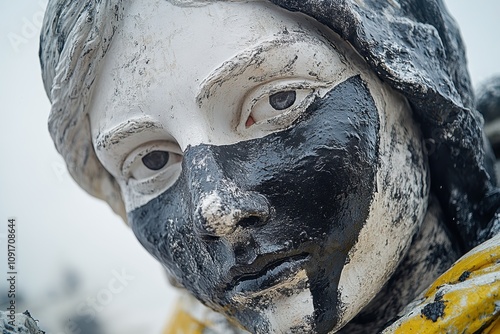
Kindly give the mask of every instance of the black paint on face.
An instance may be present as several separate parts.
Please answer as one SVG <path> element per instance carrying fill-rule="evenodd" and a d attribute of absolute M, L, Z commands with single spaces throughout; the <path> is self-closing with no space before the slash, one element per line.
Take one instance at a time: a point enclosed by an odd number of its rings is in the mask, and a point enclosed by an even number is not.
<path fill-rule="evenodd" d="M 312 103 L 292 128 L 260 138 L 225 146 L 200 145 L 186 149 L 182 165 L 182 174 L 173 186 L 149 203 L 129 213 L 129 220 L 137 237 L 146 249 L 168 268 L 173 276 L 196 297 L 209 306 L 236 318 L 240 323 L 252 332 L 265 332 L 267 324 L 259 312 L 270 299 L 255 297 L 255 292 L 275 286 L 300 269 L 306 270 L 308 281 L 305 287 L 312 292 L 314 308 L 314 325 L 316 333 L 327 333 L 336 324 L 339 314 L 338 283 L 346 258 L 367 218 L 374 190 L 378 155 L 378 112 L 368 89 L 359 77 L 352 77 L 334 88 L 323 98 Z M 235 293 L 242 293 L 250 301 L 244 305 L 234 302 Z M 214 197 L 213 206 L 207 205 Z"/>

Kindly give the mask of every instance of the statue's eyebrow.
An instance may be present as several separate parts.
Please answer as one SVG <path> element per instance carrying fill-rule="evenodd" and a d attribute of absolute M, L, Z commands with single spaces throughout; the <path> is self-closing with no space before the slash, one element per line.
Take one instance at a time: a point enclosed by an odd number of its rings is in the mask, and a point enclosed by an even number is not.
<path fill-rule="evenodd" d="M 95 150 L 107 150 L 117 144 L 122 142 L 128 138 L 138 134 L 144 131 L 150 131 L 163 130 L 163 126 L 159 123 L 153 120 L 146 118 L 142 117 L 137 119 L 130 119 L 126 121 L 121 123 L 110 129 L 99 133 L 95 141 Z"/>
<path fill-rule="evenodd" d="M 259 67 L 265 60 L 265 56 L 268 51 L 278 47 L 282 47 L 286 44 L 295 42 L 296 40 L 286 35 L 281 35 L 279 39 L 276 36 L 272 39 L 253 46 L 239 53 L 223 63 L 223 64 L 214 70 L 204 79 L 200 85 L 200 89 L 196 97 L 196 102 L 199 107 L 201 107 L 204 101 L 209 99 L 216 89 L 229 79 L 237 77 L 245 72 L 250 67 Z"/>

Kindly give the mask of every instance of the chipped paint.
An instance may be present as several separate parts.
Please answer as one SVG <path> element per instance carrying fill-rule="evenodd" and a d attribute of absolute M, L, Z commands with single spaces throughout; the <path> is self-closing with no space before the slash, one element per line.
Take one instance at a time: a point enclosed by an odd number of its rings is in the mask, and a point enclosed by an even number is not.
<path fill-rule="evenodd" d="M 231 207 L 228 208 L 216 191 L 213 191 L 202 198 L 199 206 L 195 210 L 200 212 L 203 220 L 205 220 L 205 225 L 209 233 L 217 235 L 226 235 L 232 232 L 236 228 L 237 224 L 242 218 L 242 211 L 239 209 Z M 234 191 L 230 189 L 226 189 L 223 191 Z"/>
<path fill-rule="evenodd" d="M 457 261 L 454 266 L 436 280 L 426 292 L 422 301 L 388 328 L 383 331 L 384 334 L 417 334 L 446 332 L 447 333 L 496 333 L 494 328 L 500 318 L 500 308 L 498 307 L 500 300 L 500 234 L 477 247 Z M 470 274 L 469 278 L 460 281 L 465 268 Z"/>

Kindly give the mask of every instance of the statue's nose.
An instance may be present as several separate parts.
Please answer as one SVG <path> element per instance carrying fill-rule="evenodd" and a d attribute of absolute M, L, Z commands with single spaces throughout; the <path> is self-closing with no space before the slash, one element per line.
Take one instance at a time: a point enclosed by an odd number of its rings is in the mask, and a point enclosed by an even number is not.
<path fill-rule="evenodd" d="M 266 221 L 269 213 L 267 202 L 261 195 L 251 192 L 244 192 L 234 186 L 227 184 L 222 184 L 222 186 L 202 196 L 195 210 L 196 217 L 204 232 L 213 236 L 223 236 L 231 234 L 238 226 L 245 227 L 260 225 Z"/>
<path fill-rule="evenodd" d="M 227 168 L 237 168 L 236 163 L 228 156 L 222 153 L 214 147 L 205 145 L 200 145 L 195 147 L 188 149 L 184 157 L 183 168 L 186 172 L 191 195 L 193 211 L 192 212 L 195 228 L 201 234 L 214 237 L 221 237 L 229 235 L 239 227 L 246 228 L 254 227 L 265 223 L 269 215 L 269 205 L 267 199 L 262 195 L 254 191 L 246 190 L 236 180 L 229 178 L 223 166 Z"/>

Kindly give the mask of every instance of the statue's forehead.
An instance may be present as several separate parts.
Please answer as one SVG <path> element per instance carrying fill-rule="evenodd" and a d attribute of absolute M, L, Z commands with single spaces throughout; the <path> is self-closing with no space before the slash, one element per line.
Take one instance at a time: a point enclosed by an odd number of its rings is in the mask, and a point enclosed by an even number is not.
<path fill-rule="evenodd" d="M 333 85 L 359 72 L 354 70 L 340 50 L 348 49 L 347 45 L 341 46 L 342 40 L 330 41 L 318 34 L 313 25 L 297 25 L 297 21 L 272 12 L 273 22 L 266 24 L 267 18 L 261 15 L 268 6 L 260 6 L 250 12 L 248 3 L 243 4 L 244 16 L 238 10 L 240 6 L 224 8 L 224 2 L 220 2 L 220 6 L 215 6 L 207 16 L 208 8 L 196 8 L 186 11 L 193 21 L 211 23 L 211 29 L 194 27 L 185 19 L 177 19 L 184 9 L 170 6 L 146 7 L 137 2 L 128 12 L 122 30 L 117 33 L 101 68 L 101 74 L 96 82 L 97 86 L 108 87 L 113 86 L 109 105 L 96 106 L 96 98 L 103 94 L 104 89 L 98 88 L 89 110 L 103 109 L 107 119 L 129 118 L 131 109 L 140 109 L 145 112 L 155 109 L 145 103 L 161 100 L 161 105 L 156 109 L 182 117 L 190 110 L 202 108 L 205 103 L 208 115 L 211 110 L 221 110 L 220 102 L 238 94 L 243 95 L 260 84 L 273 80 L 298 77 L 323 83 L 318 86 Z M 150 10 L 159 15 L 172 13 L 172 20 L 155 18 L 147 25 L 137 25 L 135 18 L 143 10 Z M 208 17 L 226 9 L 233 17 L 239 15 L 237 20 L 231 22 L 233 32 L 221 36 L 227 29 L 227 24 L 220 20 Z M 226 82 L 231 82 L 232 86 L 227 88 Z M 238 31 L 236 39 L 233 31 Z M 234 101 L 235 106 L 242 101 Z"/>

